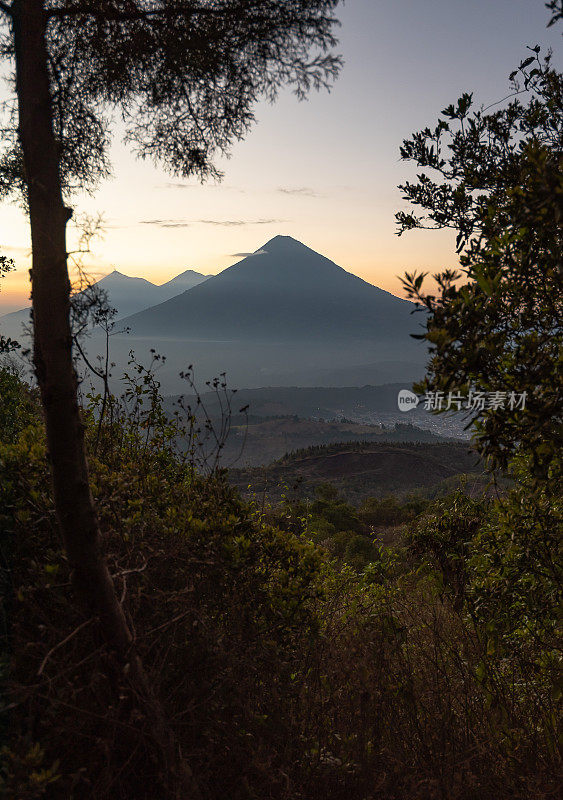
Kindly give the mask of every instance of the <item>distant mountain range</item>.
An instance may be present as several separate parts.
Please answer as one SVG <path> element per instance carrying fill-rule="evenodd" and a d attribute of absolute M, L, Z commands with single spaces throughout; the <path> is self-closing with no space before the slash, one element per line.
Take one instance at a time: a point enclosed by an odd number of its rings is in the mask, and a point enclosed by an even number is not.
<path fill-rule="evenodd" d="M 164 302 L 178 294 L 188 290 L 206 280 L 209 276 L 203 275 L 193 270 L 188 269 L 162 285 L 156 285 L 144 278 L 132 277 L 127 276 L 115 270 L 94 284 L 99 287 L 107 293 L 109 305 L 117 310 L 117 319 L 128 316 L 154 305 Z M 30 309 L 26 308 L 0 317 L 0 332 L 17 339 L 21 336 L 22 326 L 29 323 L 30 315 Z"/>
<path fill-rule="evenodd" d="M 420 317 L 411 316 L 415 305 L 365 281 L 289 236 L 276 236 L 250 255 L 216 275 L 207 276 L 188 270 L 162 286 L 113 272 L 98 283 L 108 293 L 110 304 L 117 308 L 121 327 L 130 329 L 130 334 L 112 336 L 112 360 L 117 364 L 114 374 L 119 376 L 132 348 L 143 363 L 150 363 L 152 347 L 167 357 L 158 374 L 164 392 L 176 392 L 183 388 L 177 374 L 193 363 L 200 383 L 226 371 L 230 387 L 376 385 L 401 381 L 409 383 L 424 376 L 426 348 L 409 336 L 420 330 Z M 0 318 L 0 333 L 17 338 L 29 314 L 28 310 Z M 86 343 L 92 358 L 105 346 L 94 334 Z"/>
<path fill-rule="evenodd" d="M 156 285 L 142 278 L 128 277 L 117 271 L 114 271 L 99 281 L 97 285 L 107 292 L 110 304 L 118 310 L 118 318 L 126 317 L 153 306 L 166 301 L 177 295 L 190 289 L 207 280 L 209 276 L 203 275 L 193 270 L 187 270 L 161 285 Z"/>
<path fill-rule="evenodd" d="M 147 280 L 142 278 L 126 276 L 116 270 L 100 280 L 95 285 L 106 292 L 109 305 L 117 310 L 118 317 L 127 316 L 148 307 L 153 304 L 159 288 Z"/>

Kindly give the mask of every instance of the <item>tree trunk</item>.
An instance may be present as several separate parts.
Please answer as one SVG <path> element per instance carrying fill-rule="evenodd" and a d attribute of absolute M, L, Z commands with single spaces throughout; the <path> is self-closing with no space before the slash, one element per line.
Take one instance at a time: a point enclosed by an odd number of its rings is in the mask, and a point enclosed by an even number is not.
<path fill-rule="evenodd" d="M 63 203 L 59 170 L 58 146 L 54 134 L 45 37 L 45 18 L 41 0 L 20 0 L 15 25 L 16 55 L 16 78 L 19 112 L 19 134 L 23 152 L 32 240 L 32 299 L 34 330 L 34 363 L 41 394 L 46 426 L 48 451 L 52 469 L 55 505 L 76 587 L 92 610 L 99 615 L 107 638 L 118 651 L 126 653 L 131 644 L 131 637 L 100 548 L 100 533 L 90 489 L 84 445 L 84 431 L 77 400 L 77 381 L 73 364 L 69 309 L 70 283 L 67 270 L 66 225 L 71 213 Z"/>
<path fill-rule="evenodd" d="M 73 584 L 90 613 L 99 617 L 102 633 L 123 664 L 130 664 L 129 674 L 133 689 L 142 699 L 144 710 L 151 719 L 154 736 L 170 774 L 180 778 L 182 800 L 195 795 L 188 775 L 180 777 L 174 750 L 161 707 L 152 695 L 121 606 L 102 551 L 100 532 L 90 487 L 84 440 L 84 427 L 77 402 L 77 380 L 73 364 L 70 319 L 70 284 L 67 267 L 66 226 L 72 212 L 64 206 L 61 184 L 58 145 L 54 132 L 46 37 L 46 18 L 42 0 L 13 0 L 12 15 L 16 60 L 16 86 L 19 116 L 19 134 L 23 155 L 32 242 L 32 298 L 34 333 L 34 365 L 40 389 L 46 427 L 48 452 L 51 464 L 56 512 L 73 575 Z"/>

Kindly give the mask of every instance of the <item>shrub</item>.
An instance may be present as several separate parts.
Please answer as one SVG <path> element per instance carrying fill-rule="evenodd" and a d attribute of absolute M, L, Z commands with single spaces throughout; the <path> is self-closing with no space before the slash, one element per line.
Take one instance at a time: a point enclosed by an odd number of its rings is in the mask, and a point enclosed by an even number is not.
<path fill-rule="evenodd" d="M 554 509 L 540 519 L 541 505 L 501 508 L 457 495 L 441 501 L 414 525 L 409 552 L 381 547 L 354 530 L 335 531 L 330 538 L 340 557 L 311 543 L 311 518 L 301 508 L 284 529 L 242 500 L 217 470 L 203 477 L 176 449 L 156 406 L 148 432 L 140 417 L 115 415 L 100 426 L 95 412 L 86 417 L 94 490 L 110 569 L 155 691 L 162 700 L 173 732 L 206 798 L 293 800 L 360 800 L 375 796 L 390 800 L 527 800 L 531 796 L 546 800 L 556 792 L 555 696 L 549 683 L 553 631 L 541 615 L 551 618 L 554 596 L 535 564 L 544 523 L 557 521 Z M 54 516 L 41 419 L 17 413 L 13 439 L 0 442 L 1 573 L 5 625 L 2 631 L 4 692 L 3 729 L 11 731 L 1 758 L 0 786 L 5 798 L 126 800 L 163 796 L 147 735 L 147 722 L 130 693 L 127 679 L 100 638 L 97 625 L 75 602 Z M 510 519 L 518 520 L 517 543 L 537 524 L 536 553 L 516 552 L 506 557 Z M 527 557 L 536 580 L 529 598 L 526 580 L 514 585 Z M 526 619 L 534 622 L 524 644 L 512 647 L 519 630 Z M 334 497 L 318 501 L 332 510 L 341 502 Z M 537 638 L 549 636 L 549 649 Z"/>

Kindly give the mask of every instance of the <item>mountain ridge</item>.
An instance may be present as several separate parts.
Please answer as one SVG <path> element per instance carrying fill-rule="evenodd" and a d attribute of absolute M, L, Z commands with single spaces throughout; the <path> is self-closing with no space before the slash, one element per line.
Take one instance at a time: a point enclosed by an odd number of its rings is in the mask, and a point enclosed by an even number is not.
<path fill-rule="evenodd" d="M 354 339 L 359 341 L 376 332 L 379 338 L 388 340 L 397 337 L 396 318 L 401 317 L 400 328 L 414 307 L 411 303 L 367 282 L 291 237 L 276 236 L 250 255 L 190 290 L 124 319 L 135 335 L 201 340 L 221 340 L 286 341 L 302 337 L 311 340 L 318 340 L 329 334 L 343 341 Z"/>

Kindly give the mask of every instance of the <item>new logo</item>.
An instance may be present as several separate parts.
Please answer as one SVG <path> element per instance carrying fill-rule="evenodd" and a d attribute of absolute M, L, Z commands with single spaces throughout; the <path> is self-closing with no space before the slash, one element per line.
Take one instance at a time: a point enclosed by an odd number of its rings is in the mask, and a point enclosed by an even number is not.
<path fill-rule="evenodd" d="M 399 390 L 398 397 L 398 406 L 399 410 L 403 412 L 407 412 L 413 409 L 418 405 L 419 399 L 413 392 L 407 389 Z"/>

